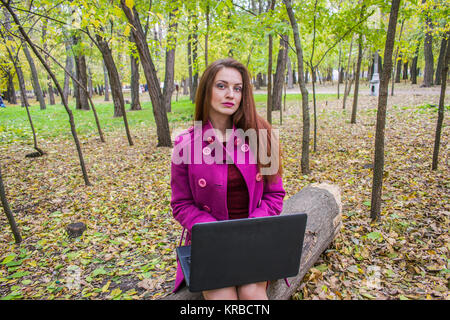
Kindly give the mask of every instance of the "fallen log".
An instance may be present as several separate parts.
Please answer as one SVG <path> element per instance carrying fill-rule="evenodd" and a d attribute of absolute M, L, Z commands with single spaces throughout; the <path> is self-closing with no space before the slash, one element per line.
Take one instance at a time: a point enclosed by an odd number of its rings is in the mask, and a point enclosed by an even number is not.
<path fill-rule="evenodd" d="M 308 215 L 306 230 L 303 245 L 301 262 L 297 276 L 289 278 L 290 287 L 287 286 L 283 278 L 276 281 L 270 281 L 267 291 L 268 296 L 270 300 L 288 300 L 295 293 L 307 271 L 312 267 L 319 257 L 331 243 L 338 233 L 342 225 L 342 208 L 339 188 L 334 185 L 324 183 L 309 185 L 288 199 L 284 201 L 282 215 L 303 212 Z M 165 300 L 198 300 L 203 298 L 202 293 L 192 293 L 185 286 L 176 293 L 164 297 Z"/>

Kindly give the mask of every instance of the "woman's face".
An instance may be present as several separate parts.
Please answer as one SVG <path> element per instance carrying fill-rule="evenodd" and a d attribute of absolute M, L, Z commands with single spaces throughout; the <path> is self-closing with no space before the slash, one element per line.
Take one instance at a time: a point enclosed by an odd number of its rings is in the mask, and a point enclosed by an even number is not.
<path fill-rule="evenodd" d="M 226 67 L 218 71 L 215 77 L 212 89 L 211 100 L 211 108 L 209 112 L 210 117 L 216 117 L 231 116 L 239 107 L 242 97 L 243 82 L 242 77 L 239 71 L 233 68 L 227 68 Z"/>

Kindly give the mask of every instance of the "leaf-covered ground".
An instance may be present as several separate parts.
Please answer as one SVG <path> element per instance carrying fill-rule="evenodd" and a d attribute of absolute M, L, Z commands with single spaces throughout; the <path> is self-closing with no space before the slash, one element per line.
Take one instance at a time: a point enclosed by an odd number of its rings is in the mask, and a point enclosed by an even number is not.
<path fill-rule="evenodd" d="M 92 187 L 85 187 L 73 141 L 65 136 L 40 141 L 40 147 L 48 153 L 42 158 L 24 158 L 30 150 L 30 142 L 19 141 L 0 146 L 0 159 L 8 198 L 24 240 L 20 245 L 15 245 L 4 211 L 0 208 L 0 299 L 157 299 L 171 293 L 176 269 L 174 248 L 178 245 L 181 229 L 172 217 L 170 209 L 170 148 L 156 148 L 155 127 L 144 123 L 132 127 L 135 145 L 130 148 L 122 128 L 106 132 L 106 143 L 101 143 L 96 136 L 81 136 L 82 146 Z M 281 127 L 275 119 L 275 127 L 280 128 L 284 155 L 284 183 L 288 198 L 310 183 L 327 182 L 340 186 L 343 208 L 343 227 L 340 234 L 306 275 L 293 299 L 449 299 L 449 191 L 450 187 L 448 159 L 448 116 L 444 121 L 439 168 L 435 173 L 430 170 L 437 114 L 436 109 L 427 104 L 438 104 L 438 90 L 434 89 L 433 94 L 417 94 L 416 88 L 406 87 L 388 100 L 382 216 L 379 222 L 372 224 L 369 219 L 377 97 L 359 96 L 358 124 L 350 125 L 351 98 L 347 103 L 347 110 L 342 111 L 342 102 L 331 98 L 327 102 L 320 100 L 318 108 L 318 150 L 309 157 L 312 173 L 306 177 L 300 173 L 301 110 L 300 101 L 288 102 Z M 70 239 L 65 230 L 68 223 L 83 221 L 88 228 L 80 238 Z M 189 122 L 171 122 L 172 130 L 189 127 Z M 259 113 L 264 115 L 262 104 Z"/>

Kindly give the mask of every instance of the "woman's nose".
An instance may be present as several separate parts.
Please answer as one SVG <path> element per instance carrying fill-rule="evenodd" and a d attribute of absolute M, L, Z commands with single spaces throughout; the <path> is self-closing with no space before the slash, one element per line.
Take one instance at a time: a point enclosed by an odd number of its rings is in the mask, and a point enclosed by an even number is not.
<path fill-rule="evenodd" d="M 227 92 L 227 97 L 229 97 L 233 98 L 234 96 L 234 91 L 232 87 L 228 87 Z"/>

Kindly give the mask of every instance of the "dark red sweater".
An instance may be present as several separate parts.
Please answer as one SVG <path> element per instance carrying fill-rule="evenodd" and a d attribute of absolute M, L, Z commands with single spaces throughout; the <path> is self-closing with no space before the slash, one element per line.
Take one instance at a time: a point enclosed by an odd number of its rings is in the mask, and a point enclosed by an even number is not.
<path fill-rule="evenodd" d="M 248 218 L 249 212 L 248 214 L 249 198 L 248 191 L 245 180 L 237 167 L 233 164 L 228 164 L 227 192 L 227 204 L 229 219 L 235 219 Z"/>

